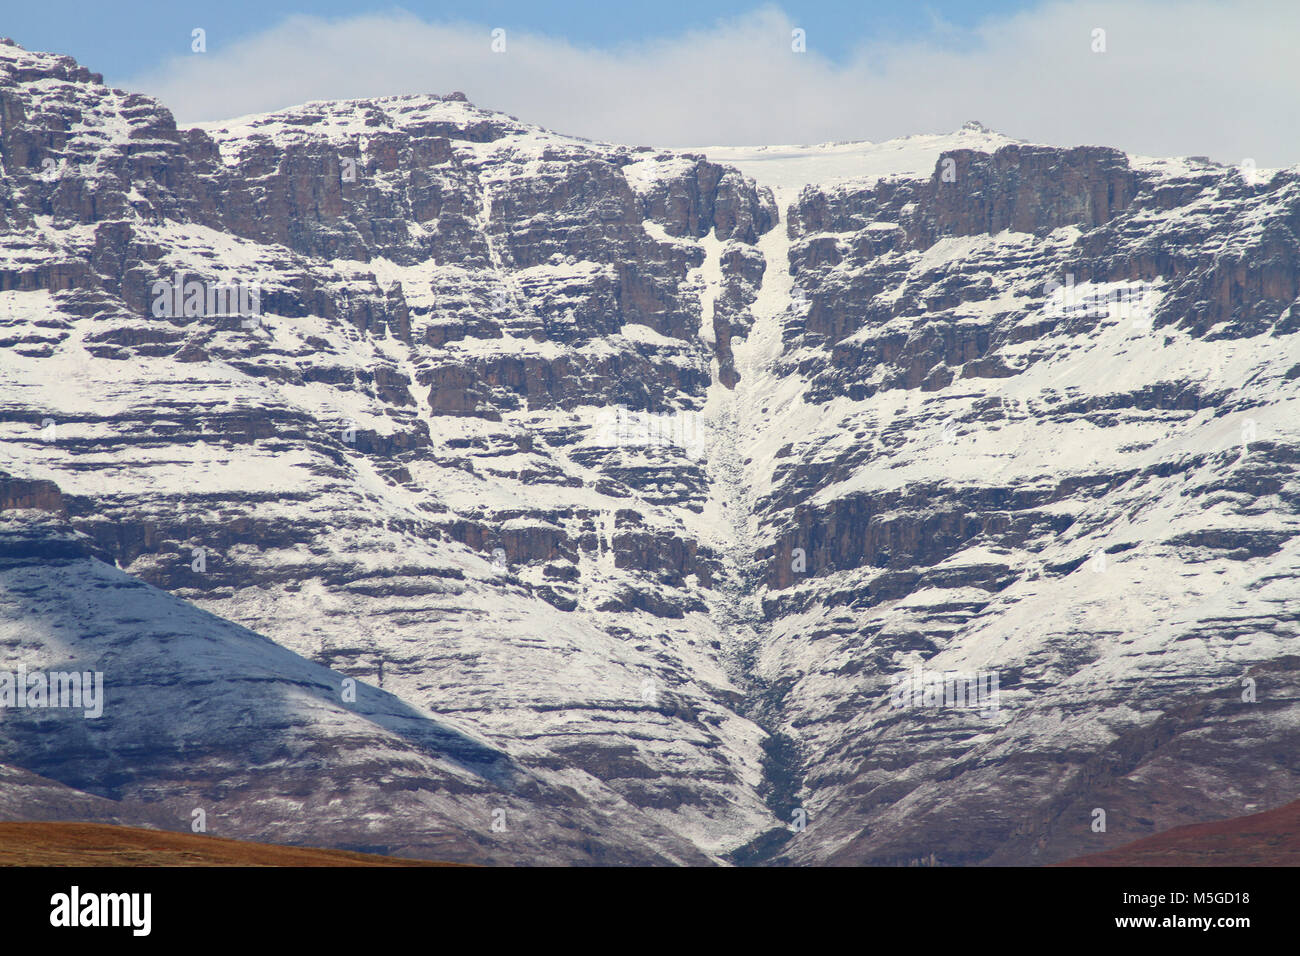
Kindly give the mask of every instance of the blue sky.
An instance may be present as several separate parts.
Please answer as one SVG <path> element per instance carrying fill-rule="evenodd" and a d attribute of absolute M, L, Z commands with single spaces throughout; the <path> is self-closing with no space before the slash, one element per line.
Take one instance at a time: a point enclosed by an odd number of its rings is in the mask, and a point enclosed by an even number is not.
<path fill-rule="evenodd" d="M 28 48 L 69 54 L 117 85 L 148 71 L 178 52 L 189 52 L 190 32 L 196 26 L 206 29 L 211 53 L 260 32 L 294 14 L 311 13 L 328 19 L 404 10 L 426 21 L 472 23 L 518 29 L 561 38 L 580 46 L 614 48 L 656 37 L 670 37 L 754 10 L 764 4 L 746 0 L 652 0 L 631 3 L 614 0 L 448 0 L 440 2 L 373 3 L 362 0 L 322 0 L 310 4 L 274 0 L 226 0 L 211 2 L 33 0 L 8 4 L 0 29 Z M 969 28 L 988 17 L 1033 7 L 1027 0 L 822 0 L 774 4 L 808 32 L 809 45 L 834 61 L 843 61 L 865 39 L 951 36 L 951 28 Z"/>
<path fill-rule="evenodd" d="M 306 5 L 273 0 L 206 2 L 11 2 L 0 29 L 27 48 L 71 54 L 111 84 L 157 97 L 184 126 L 275 110 L 314 100 L 462 91 L 475 103 L 560 132 L 609 141 L 672 147 L 882 140 L 911 134 L 951 132 L 970 119 L 1027 142 L 1108 145 L 1146 156 L 1201 156 L 1266 168 L 1300 163 L 1300 125 L 1292 121 L 1300 64 L 1293 48 L 1300 31 L 1300 1 L 1283 0 L 823 0 L 819 2 L 527 0 L 391 4 L 335 0 Z M 491 51 L 488 33 L 498 26 L 509 34 L 506 50 Z M 208 49 L 198 56 L 189 47 L 193 28 L 205 29 Z M 806 51 L 791 48 L 795 29 L 806 31 Z"/>

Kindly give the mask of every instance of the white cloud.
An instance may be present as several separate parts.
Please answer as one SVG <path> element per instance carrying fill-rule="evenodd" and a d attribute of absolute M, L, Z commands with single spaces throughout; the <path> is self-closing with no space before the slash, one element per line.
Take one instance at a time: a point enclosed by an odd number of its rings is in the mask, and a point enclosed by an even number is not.
<path fill-rule="evenodd" d="M 791 52 L 791 31 L 799 23 L 773 7 L 672 38 L 605 50 L 583 49 L 555 38 L 513 31 L 508 24 L 430 24 L 408 14 L 367 15 L 341 21 L 298 16 L 226 49 L 210 36 L 208 53 L 175 59 L 127 84 L 162 99 L 183 122 L 222 119 L 314 100 L 462 90 L 476 103 L 559 131 L 608 141 L 669 146 L 875 140 L 912 133 L 949 131 L 972 117 L 1011 136 L 1051 144 L 1101 143 L 1151 155 L 1205 154 L 1231 163 L 1249 157 L 1262 167 L 1300 163 L 1300 125 L 1294 121 L 1293 94 L 1300 85 L 1300 61 L 1290 47 L 1300 32 L 1300 5 L 1284 0 L 1228 4 L 1206 0 L 1136 0 L 1093 4 L 1053 3 L 968 30 L 937 22 L 928 39 L 884 45 L 866 38 L 850 62 L 834 62 L 818 54 L 816 32 L 808 33 L 808 53 Z M 506 28 L 506 53 L 492 53 L 490 30 Z M 1106 53 L 1092 53 L 1093 29 L 1106 30 Z"/>

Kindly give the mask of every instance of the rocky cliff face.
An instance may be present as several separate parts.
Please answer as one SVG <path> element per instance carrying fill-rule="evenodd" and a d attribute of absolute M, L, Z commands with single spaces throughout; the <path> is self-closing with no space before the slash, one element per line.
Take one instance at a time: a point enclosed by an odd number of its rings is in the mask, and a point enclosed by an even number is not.
<path fill-rule="evenodd" d="M 720 558 L 677 514 L 700 510 L 708 482 L 699 465 L 656 433 L 659 423 L 702 407 L 716 364 L 729 362 L 719 322 L 742 324 L 763 270 L 752 243 L 777 220 L 770 192 L 701 157 L 591 144 L 549 134 L 449 96 L 313 105 L 230 129 L 178 131 L 162 106 L 106 87 L 69 60 L 8 48 L 0 59 L 5 179 L 3 412 L 5 464 L 28 483 L 3 486 L 6 508 L 41 509 L 58 497 L 85 546 L 146 584 L 262 635 L 321 670 L 356 680 L 498 753 L 554 791 L 537 805 L 581 807 L 582 822 L 523 820 L 514 783 L 504 831 L 492 830 L 494 804 L 464 812 L 418 804 L 419 793 L 457 789 L 378 741 L 357 738 L 334 718 L 292 736 L 318 735 L 315 761 L 340 751 L 379 752 L 364 773 L 371 795 L 332 796 L 338 814 L 384 818 L 368 842 L 437 857 L 546 860 L 577 840 L 590 860 L 705 861 L 771 817 L 758 795 L 761 729 L 739 713 L 743 694 L 723 665 L 725 635 L 701 620 Z M 98 780 L 115 735 L 103 734 L 93 754 L 32 753 L 22 767 L 122 803 L 124 819 L 162 793 L 183 826 L 193 806 L 208 806 L 214 833 L 357 844 L 326 820 L 244 809 L 245 801 L 288 799 L 267 777 L 233 786 L 200 781 L 197 764 L 229 765 L 246 745 L 224 720 L 258 733 L 258 708 L 168 730 L 167 746 L 132 759 L 131 785 Z M 136 727 L 149 692 L 123 673 L 114 713 Z M 256 311 L 208 307 L 207 290 L 224 285 L 258 290 Z M 312 804 L 346 788 L 305 775 L 289 800 Z M 731 308 L 706 317 L 701 300 L 712 282 Z M 385 792 L 412 793 L 411 812 L 389 813 Z M 175 706 L 192 709 L 214 690 L 204 681 Z M 11 636 L 17 654 L 26 620 L 15 608 Z M 138 601 L 163 601 L 160 592 L 135 588 Z M 446 832 L 472 834 L 449 851 Z M 15 734 L 14 761 L 31 741 Z M 266 745 L 289 732 L 276 723 Z"/>
<path fill-rule="evenodd" d="M 470 105 L 460 94 L 317 104 L 203 129 L 179 130 L 160 104 L 109 88 L 70 60 L 0 45 L 0 484 L 6 579 L 0 670 L 82 661 L 105 672 L 105 718 L 11 710 L 4 714 L 5 815 L 40 818 L 62 805 L 94 818 L 181 827 L 203 806 L 215 834 L 462 859 L 621 862 L 1045 862 L 1128 841 L 1156 829 L 1280 804 L 1300 792 L 1295 755 L 1297 504 L 1296 176 L 1133 159 L 1111 149 L 1027 147 L 976 129 L 861 155 L 862 173 L 825 182 L 805 173 L 845 150 L 809 151 L 792 167 L 759 152 L 735 160 L 576 141 Z M 893 707 L 893 681 L 915 666 L 998 674 L 997 708 Z M 1093 809 L 1107 809 L 1107 832 L 1092 832 Z"/>
<path fill-rule="evenodd" d="M 1293 170 L 1247 180 L 1240 171 L 1203 164 L 1132 160 L 1111 150 L 1008 146 L 984 153 L 956 149 L 941 155 L 930 176 L 807 187 L 791 206 L 788 229 L 794 302 L 783 315 L 778 380 L 799 382 L 767 430 L 789 442 L 754 464 L 765 636 L 759 669 L 780 690 L 783 725 L 800 745 L 804 808 L 815 823 L 786 849 L 792 861 L 1029 863 L 1104 846 L 1119 833 L 1136 834 L 1280 803 L 1296 788 L 1295 712 L 1298 554 L 1296 274 L 1298 182 Z M 931 672 L 999 675 L 999 706 L 987 713 L 947 705 L 894 707 L 895 677 L 918 665 Z M 1095 810 L 1107 812 L 1107 831 L 1094 832 Z"/>

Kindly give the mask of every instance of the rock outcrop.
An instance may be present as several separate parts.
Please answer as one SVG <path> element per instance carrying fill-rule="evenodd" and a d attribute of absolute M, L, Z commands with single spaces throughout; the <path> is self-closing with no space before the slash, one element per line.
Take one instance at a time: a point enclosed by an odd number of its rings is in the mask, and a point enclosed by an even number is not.
<path fill-rule="evenodd" d="M 1300 323 L 1300 182 L 1294 170 L 1254 174 L 1201 162 L 1140 160 L 1107 148 L 1020 145 L 979 129 L 861 149 L 862 178 L 795 177 L 770 154 L 731 165 L 705 155 L 594 143 L 550 133 L 448 94 L 312 104 L 235 123 L 180 130 L 162 104 L 107 87 L 72 60 L 0 47 L 0 669 L 102 669 L 110 692 L 101 722 L 34 709 L 6 712 L 0 742 L 0 814 L 15 819 L 78 818 L 184 829 L 203 807 L 214 835 L 461 860 L 624 863 L 1046 863 L 1118 845 L 1165 828 L 1282 805 L 1300 792 L 1295 731 L 1300 554 Z M 997 675 L 992 706 L 896 705 L 898 680 L 917 671 Z M 829 156 L 842 177 L 854 144 L 794 150 L 799 171 Z"/>

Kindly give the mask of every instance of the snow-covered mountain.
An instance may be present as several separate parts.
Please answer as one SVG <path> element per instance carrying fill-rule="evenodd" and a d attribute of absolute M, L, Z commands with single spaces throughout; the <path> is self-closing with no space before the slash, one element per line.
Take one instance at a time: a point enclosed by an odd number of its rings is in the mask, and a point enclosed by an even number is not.
<path fill-rule="evenodd" d="M 0 668 L 102 670 L 107 690 L 103 718 L 37 709 L 0 711 L 0 816 L 84 818 L 185 828 L 200 807 L 213 834 L 471 860 L 550 862 L 1044 862 L 1117 845 L 1162 828 L 1278 806 L 1300 793 L 1296 761 L 1300 354 L 1297 175 L 1018 143 L 979 127 L 885 143 L 672 151 L 584 142 L 475 107 L 458 94 L 325 103 L 183 131 L 149 98 L 110 89 L 68 58 L 0 47 L 0 588 Z M 897 678 L 918 668 L 997 675 L 995 707 L 895 706 Z"/>

